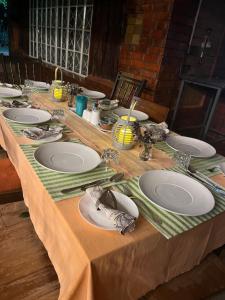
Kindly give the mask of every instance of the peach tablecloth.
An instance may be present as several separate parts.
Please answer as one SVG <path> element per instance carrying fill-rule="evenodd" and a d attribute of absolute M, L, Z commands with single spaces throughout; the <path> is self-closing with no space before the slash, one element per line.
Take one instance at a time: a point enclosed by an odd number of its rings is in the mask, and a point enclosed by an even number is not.
<path fill-rule="evenodd" d="M 54 202 L 39 180 L 19 146 L 22 143 L 28 143 L 28 140 L 22 137 L 15 137 L 4 118 L 0 116 L 0 143 L 6 150 L 20 177 L 23 190 L 24 200 L 29 209 L 31 219 L 38 235 L 46 248 L 57 273 L 60 283 L 60 300 L 124 300 L 137 299 L 150 290 L 178 275 L 191 269 L 201 261 L 209 252 L 225 243 L 225 213 L 222 214 L 190 231 L 169 240 L 165 238 L 145 220 L 141 216 L 138 221 L 136 230 L 132 233 L 122 236 L 117 233 L 98 230 L 86 223 L 79 215 L 78 206 L 79 198 L 75 198 Z"/>

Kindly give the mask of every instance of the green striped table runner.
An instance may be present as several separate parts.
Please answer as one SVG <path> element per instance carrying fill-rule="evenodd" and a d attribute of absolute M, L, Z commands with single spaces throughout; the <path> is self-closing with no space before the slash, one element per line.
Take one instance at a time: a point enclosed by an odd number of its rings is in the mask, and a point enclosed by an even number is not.
<path fill-rule="evenodd" d="M 151 203 L 148 198 L 143 195 L 139 188 L 138 183 L 138 177 L 135 177 L 126 183 L 128 187 L 136 198 L 132 198 L 135 202 L 139 209 L 141 215 L 149 222 L 164 236 L 169 239 L 188 230 L 192 229 L 202 223 L 211 219 L 217 215 L 225 211 L 225 198 L 214 194 L 215 201 L 215 205 L 214 209 L 210 212 L 204 215 L 195 217 L 191 217 L 179 215 L 174 214 L 161 209 Z M 123 193 L 123 184 L 116 186 Z M 177 168 L 174 168 L 170 171 L 181 171 Z"/>
<path fill-rule="evenodd" d="M 216 155 L 210 158 L 192 158 L 191 161 L 191 165 L 197 169 L 197 170 L 210 177 L 218 174 L 222 172 L 217 169 L 217 170 L 210 171 L 208 170 L 214 167 L 220 163 L 225 162 L 225 157 L 222 156 L 218 154 L 216 154 Z M 170 156 L 173 157 L 173 156 L 176 151 L 174 150 L 164 142 L 160 142 L 156 144 L 155 143 L 154 147 L 159 150 L 161 150 L 165 152 Z"/>
<path fill-rule="evenodd" d="M 21 124 L 19 123 L 13 122 L 9 120 L 7 120 L 7 122 L 12 130 L 17 136 L 21 136 L 23 135 L 22 130 L 26 128 L 31 128 L 36 126 L 34 125 Z M 61 123 L 56 122 L 52 120 L 47 122 L 43 123 L 45 124 L 48 124 L 54 126 L 62 126 L 63 128 L 63 132 L 66 133 L 71 133 L 72 131 L 65 125 Z"/>
<path fill-rule="evenodd" d="M 105 165 L 101 165 L 93 170 L 82 174 L 64 174 L 49 170 L 43 167 L 36 162 L 33 155 L 36 148 L 29 145 L 20 145 L 20 146 L 35 172 L 54 201 L 58 201 L 76 196 L 84 193 L 79 191 L 72 192 L 68 194 L 63 194 L 60 192 L 62 189 L 80 185 L 95 181 L 95 180 L 107 178 L 116 173 L 113 169 L 109 168 L 106 169 Z M 105 185 L 106 186 L 114 185 L 113 183 Z"/>

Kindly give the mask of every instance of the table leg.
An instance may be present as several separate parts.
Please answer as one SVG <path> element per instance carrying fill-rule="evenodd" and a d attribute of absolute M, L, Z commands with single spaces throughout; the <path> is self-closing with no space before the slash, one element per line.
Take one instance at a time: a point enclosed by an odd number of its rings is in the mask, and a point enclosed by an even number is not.
<path fill-rule="evenodd" d="M 174 109 L 174 110 L 171 120 L 170 125 L 170 129 L 172 129 L 173 128 L 176 116 L 179 106 L 181 99 L 181 98 L 183 91 L 184 87 L 184 83 L 185 83 L 183 79 L 181 82 L 181 83 L 178 96 L 176 102 Z"/>
<path fill-rule="evenodd" d="M 205 128 L 204 127 L 202 138 L 205 139 L 207 135 L 208 131 L 212 118 L 214 114 L 214 112 L 220 97 L 222 89 L 220 89 L 222 88 L 218 89 L 213 103 L 212 106 L 211 110 L 208 117 L 208 120 L 207 120 Z"/>

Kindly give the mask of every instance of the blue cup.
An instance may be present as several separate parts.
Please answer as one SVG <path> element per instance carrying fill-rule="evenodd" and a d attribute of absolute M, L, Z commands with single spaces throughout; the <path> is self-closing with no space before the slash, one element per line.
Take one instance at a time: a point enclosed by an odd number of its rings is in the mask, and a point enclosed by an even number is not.
<path fill-rule="evenodd" d="M 86 96 L 78 95 L 76 97 L 76 106 L 75 110 L 76 114 L 82 117 L 83 113 L 83 111 L 87 108 L 87 104 L 88 98 Z"/>

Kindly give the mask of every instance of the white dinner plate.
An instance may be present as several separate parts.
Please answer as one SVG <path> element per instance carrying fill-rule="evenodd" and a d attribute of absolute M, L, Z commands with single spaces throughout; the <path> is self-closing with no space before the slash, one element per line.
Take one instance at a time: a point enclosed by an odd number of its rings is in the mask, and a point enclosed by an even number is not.
<path fill-rule="evenodd" d="M 131 116 L 135 117 L 137 120 L 138 121 L 144 121 L 148 119 L 150 117 L 145 113 L 137 110 L 133 110 L 131 114 Z M 123 107 L 119 107 L 115 109 L 114 108 L 113 113 L 119 116 L 120 117 L 126 115 L 128 115 L 129 111 L 129 109 Z"/>
<path fill-rule="evenodd" d="M 159 170 L 153 170 L 147 172 L 140 177 L 139 182 L 139 187 L 143 194 L 148 198 L 150 202 L 163 209 L 177 214 L 189 216 L 197 216 L 205 214 L 212 210 L 215 204 L 214 198 L 210 191 L 207 188 L 197 181 L 183 174 L 171 171 Z"/>
<path fill-rule="evenodd" d="M 91 170 L 97 167 L 101 163 L 101 159 L 97 152 L 91 148 L 82 144 L 69 142 L 56 142 L 52 143 L 43 144 L 36 149 L 34 156 L 35 160 L 40 164 L 48 169 L 59 172 L 64 173 L 83 173 Z"/>
<path fill-rule="evenodd" d="M 114 231 L 115 230 L 116 230 L 114 225 L 112 221 L 107 218 L 101 211 L 102 210 L 97 210 L 93 201 L 86 193 L 84 196 L 80 198 L 79 205 L 79 210 L 82 217 L 90 224 L 101 229 Z M 138 218 L 139 214 L 138 208 L 137 207 L 135 203 L 127 196 L 121 193 L 112 191 L 115 196 L 117 201 L 117 209 L 123 211 L 136 218 Z"/>
<path fill-rule="evenodd" d="M 189 154 L 194 157 L 204 158 L 208 158 L 213 156 L 217 153 L 216 152 L 215 148 L 209 144 L 201 140 L 196 139 L 188 137 L 176 135 L 171 135 L 167 137 L 166 141 L 169 146 L 174 149 Z"/>
<path fill-rule="evenodd" d="M 106 95 L 104 93 L 96 91 L 85 89 L 87 88 L 82 88 L 82 90 L 81 94 L 84 96 L 89 97 L 87 98 L 98 99 L 102 99 L 106 97 Z"/>
<path fill-rule="evenodd" d="M 22 91 L 18 89 L 11 88 L 5 87 L 1 87 L 0 85 L 0 99 L 1 97 L 6 98 L 11 98 L 18 97 L 22 96 Z"/>
<path fill-rule="evenodd" d="M 39 81 L 31 81 L 32 83 L 32 88 L 33 88 L 41 90 L 48 90 L 50 86 L 48 83 Z"/>
<path fill-rule="evenodd" d="M 25 124 L 38 124 L 46 122 L 50 120 L 51 119 L 51 115 L 49 112 L 42 110 L 38 109 L 26 108 L 9 108 L 2 113 L 5 118 L 10 120 L 14 122 Z"/>

